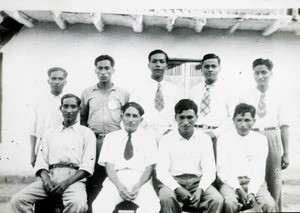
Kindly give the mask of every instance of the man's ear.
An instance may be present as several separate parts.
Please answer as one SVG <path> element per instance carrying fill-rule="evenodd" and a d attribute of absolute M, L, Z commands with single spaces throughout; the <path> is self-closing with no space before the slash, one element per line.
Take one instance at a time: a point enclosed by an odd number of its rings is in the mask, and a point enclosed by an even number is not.
<path fill-rule="evenodd" d="M 142 116 L 140 119 L 141 123 L 144 119 Z"/>

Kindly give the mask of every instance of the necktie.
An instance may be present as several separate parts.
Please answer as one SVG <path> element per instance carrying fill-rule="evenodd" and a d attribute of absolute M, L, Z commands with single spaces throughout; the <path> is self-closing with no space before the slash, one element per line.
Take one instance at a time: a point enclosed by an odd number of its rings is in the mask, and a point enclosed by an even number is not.
<path fill-rule="evenodd" d="M 201 102 L 200 109 L 200 114 L 204 116 L 206 116 L 210 111 L 210 91 L 211 85 L 205 85 L 206 89 L 205 94 L 204 92 L 203 98 Z"/>
<path fill-rule="evenodd" d="M 133 146 L 131 140 L 131 133 L 128 134 L 128 139 L 125 147 L 124 154 L 124 158 L 127 160 L 131 159 L 133 156 Z"/>
<path fill-rule="evenodd" d="M 155 97 L 155 108 L 160 112 L 164 107 L 164 100 L 163 95 L 161 89 L 161 85 L 162 84 L 158 83 L 158 86 Z"/>
<path fill-rule="evenodd" d="M 261 93 L 260 99 L 258 105 L 257 110 L 257 114 L 260 118 L 264 117 L 267 113 L 266 108 L 265 97 L 265 93 Z"/>

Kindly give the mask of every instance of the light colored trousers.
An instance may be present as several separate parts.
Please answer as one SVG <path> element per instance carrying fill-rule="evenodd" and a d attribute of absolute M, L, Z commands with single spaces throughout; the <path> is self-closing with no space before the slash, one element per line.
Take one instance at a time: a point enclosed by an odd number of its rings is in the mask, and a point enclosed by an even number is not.
<path fill-rule="evenodd" d="M 14 213 L 27 213 L 34 212 L 33 207 L 35 203 L 44 199 L 50 195 L 44 189 L 42 180 L 39 176 L 36 181 L 29 185 L 19 192 L 12 197 L 10 203 L 12 209 Z M 87 203 L 87 199 L 86 188 L 85 183 L 81 181 L 77 181 L 71 185 L 66 189 L 62 195 L 62 199 L 64 207 L 63 213 L 85 213 L 88 208 Z M 75 174 L 77 170 L 69 168 L 55 168 L 50 171 L 50 178 L 56 183 L 63 181 Z"/>
<path fill-rule="evenodd" d="M 93 211 L 95 213 L 111 213 L 115 209 L 116 205 L 123 201 L 123 199 L 120 195 L 115 185 L 107 177 L 103 184 L 103 187 L 98 196 L 95 200 L 92 205 Z M 151 181 L 146 182 L 140 189 L 136 199 L 132 201 L 139 206 L 136 213 L 159 213 L 160 207 L 159 200 L 154 190 L 152 185 L 150 183 Z M 141 177 L 142 173 L 140 172 L 136 172 L 132 170 L 123 170 L 117 172 L 120 181 L 130 190 L 133 186 L 133 185 L 137 183 Z"/>
<path fill-rule="evenodd" d="M 230 213 L 234 213 L 239 211 L 239 208 L 241 208 L 241 204 L 239 204 L 238 200 L 239 198 L 235 191 L 229 186 L 227 184 L 223 183 L 220 188 L 219 190 L 224 199 L 224 203 L 223 212 Z M 266 183 L 265 183 L 263 184 L 262 184 L 258 192 L 255 197 L 256 201 L 259 205 L 261 208 L 263 212 L 277 212 L 278 208 L 273 198 L 267 188 Z"/>

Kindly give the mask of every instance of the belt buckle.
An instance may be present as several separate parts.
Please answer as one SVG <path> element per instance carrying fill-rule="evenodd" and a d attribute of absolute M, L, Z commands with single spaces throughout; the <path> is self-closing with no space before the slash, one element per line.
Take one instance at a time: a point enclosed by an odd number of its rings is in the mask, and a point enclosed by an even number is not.
<path fill-rule="evenodd" d="M 207 129 L 208 131 L 209 127 L 208 125 L 202 125 L 203 127 L 201 128 L 206 129 Z"/>
<path fill-rule="evenodd" d="M 101 139 L 105 137 L 107 135 L 99 133 L 97 136 L 100 140 Z"/>

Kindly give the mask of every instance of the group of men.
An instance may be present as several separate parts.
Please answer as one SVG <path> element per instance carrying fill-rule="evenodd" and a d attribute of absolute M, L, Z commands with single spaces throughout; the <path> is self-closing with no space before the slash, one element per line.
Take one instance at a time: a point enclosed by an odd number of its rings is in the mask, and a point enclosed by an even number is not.
<path fill-rule="evenodd" d="M 289 163 L 288 152 L 288 131 L 289 123 L 285 104 L 269 86 L 269 81 L 272 75 L 273 63 L 267 59 L 258 59 L 253 62 L 253 73 L 257 86 L 253 91 L 245 93 L 240 97 L 232 98 L 232 94 L 218 77 L 221 61 L 216 54 L 206 54 L 202 60 L 201 70 L 205 80 L 192 88 L 189 97 L 183 97 L 181 89 L 163 79 L 169 60 L 168 55 L 163 50 L 154 50 L 148 55 L 151 80 L 135 90 L 136 94 L 131 94 L 126 90 L 116 86 L 112 81 L 115 62 L 111 56 L 101 55 L 95 59 L 95 72 L 99 80 L 97 84 L 84 90 L 80 99 L 72 94 L 61 95 L 66 82 L 67 72 L 58 66 L 48 70 L 48 80 L 52 95 L 44 96 L 34 109 L 31 136 L 31 163 L 35 168 L 37 180 L 11 198 L 11 205 L 14 212 L 34 212 L 34 204 L 50 196 L 60 194 L 65 212 L 95 212 L 112 213 L 117 204 L 123 201 L 131 201 L 137 205 L 137 212 L 148 213 L 176 213 L 186 209 L 196 212 L 237 212 L 254 206 L 258 210 L 266 212 L 275 212 L 281 209 L 281 169 L 287 168 Z"/>

